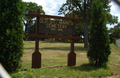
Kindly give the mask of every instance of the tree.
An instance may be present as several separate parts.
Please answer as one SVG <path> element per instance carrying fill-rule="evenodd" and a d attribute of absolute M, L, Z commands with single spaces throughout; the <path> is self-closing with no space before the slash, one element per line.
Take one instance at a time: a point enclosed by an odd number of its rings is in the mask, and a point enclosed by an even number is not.
<path fill-rule="evenodd" d="M 107 19 L 107 24 L 113 25 L 112 24 L 118 23 L 118 16 L 111 15 L 108 11 L 107 13 L 107 17 L 106 15 Z"/>
<path fill-rule="evenodd" d="M 113 29 L 112 27 L 109 31 L 110 37 L 113 39 L 119 39 L 120 37 L 120 24 L 119 22 L 116 26 L 115 25 Z"/>
<path fill-rule="evenodd" d="M 84 46 L 86 48 L 88 48 L 88 27 L 91 21 L 91 11 L 92 1 L 94 0 L 67 0 L 66 3 L 63 4 L 59 11 L 59 14 L 63 14 L 66 15 L 68 13 L 72 13 L 74 11 L 77 16 L 78 14 L 78 17 L 84 19 L 84 43 L 85 41 Z M 100 0 L 103 1 L 105 11 L 109 13 L 110 11 L 110 5 L 109 7 L 110 0 Z M 109 22 L 108 23 L 112 22 L 108 20 Z M 109 19 L 113 19 L 115 18 L 111 18 Z M 117 22 L 116 20 L 115 22 Z"/>
<path fill-rule="evenodd" d="M 26 35 L 28 31 L 32 31 L 32 33 L 35 33 L 35 24 L 36 20 L 35 17 L 28 17 L 24 16 L 23 18 L 23 22 L 25 27 L 25 35 Z M 43 7 L 37 4 L 38 3 L 29 2 L 25 2 L 23 3 L 27 6 L 26 7 L 24 14 L 35 13 L 36 13 L 37 9 L 40 8 L 40 12 L 41 14 L 45 14 L 45 13 L 42 8 Z"/>
<path fill-rule="evenodd" d="M 13 72 L 17 70 L 21 65 L 21 58 L 23 54 L 23 29 L 22 18 L 24 10 L 24 6 L 25 7 L 22 1 L 20 0 L 10 0 L 12 1 L 6 0 L 0 0 L 0 62 L 8 72 Z"/>
<path fill-rule="evenodd" d="M 103 3 L 99 1 L 101 0 L 96 0 L 98 1 L 94 1 L 92 7 L 92 11 L 91 9 L 92 13 L 91 11 L 92 16 L 92 20 L 90 30 L 89 46 L 89 49 L 87 55 L 89 59 L 90 63 L 95 64 L 95 66 L 101 66 L 106 65 L 107 61 L 108 63 L 108 58 L 111 52 L 110 49 L 110 44 L 109 46 L 110 41 L 107 30 L 106 24 L 107 22 L 106 17 L 106 13 L 103 8 Z"/>

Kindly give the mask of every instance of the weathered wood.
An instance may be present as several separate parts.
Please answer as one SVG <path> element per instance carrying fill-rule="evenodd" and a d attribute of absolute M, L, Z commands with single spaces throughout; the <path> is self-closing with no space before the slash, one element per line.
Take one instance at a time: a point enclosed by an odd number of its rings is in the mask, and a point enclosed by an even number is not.
<path fill-rule="evenodd" d="M 79 39 L 83 40 L 83 38 L 78 36 L 73 36 L 75 37 L 71 36 L 65 36 L 53 35 L 46 35 L 34 34 L 29 34 L 25 36 L 28 37 L 33 37 L 46 38 L 55 38 L 68 39 Z"/>
<path fill-rule="evenodd" d="M 35 51 L 32 55 L 32 68 L 41 68 L 41 53 L 39 51 L 39 36 L 38 38 L 36 35 L 35 39 Z M 36 22 L 36 34 L 37 36 L 38 32 L 38 28 L 39 22 L 39 17 L 35 18 L 37 19 Z M 37 13 L 40 14 L 40 9 L 39 10 L 38 8 Z"/>
<path fill-rule="evenodd" d="M 35 51 L 32 55 L 32 68 L 41 68 L 41 53 L 39 51 Z"/>
<path fill-rule="evenodd" d="M 68 59 L 67 66 L 72 66 L 76 65 L 76 55 L 74 51 L 74 43 L 75 31 L 75 21 L 73 19 L 73 25 L 74 23 L 73 30 L 73 34 L 72 35 L 73 39 L 71 39 L 71 42 L 70 51 L 68 55 Z M 72 18 L 75 18 L 75 14 L 73 12 L 71 15 Z"/>

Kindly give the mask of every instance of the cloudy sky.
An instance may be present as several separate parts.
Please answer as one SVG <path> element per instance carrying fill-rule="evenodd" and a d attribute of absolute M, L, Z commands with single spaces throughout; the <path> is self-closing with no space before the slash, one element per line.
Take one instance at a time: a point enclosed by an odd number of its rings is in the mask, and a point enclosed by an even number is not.
<path fill-rule="evenodd" d="M 29 2 L 34 2 L 38 4 L 38 5 L 42 5 L 43 9 L 47 15 L 54 15 L 58 16 L 58 11 L 62 4 L 66 2 L 66 0 L 24 0 L 22 1 Z M 111 7 L 111 14 L 114 15 L 118 16 L 119 20 L 120 23 L 120 6 L 119 6 L 113 1 L 110 3 Z M 108 25 L 107 24 L 108 28 L 114 27 L 114 25 L 110 25 L 112 26 Z"/>
<path fill-rule="evenodd" d="M 118 16 L 118 22 L 120 22 L 120 6 L 118 4 L 117 6 L 117 2 L 116 4 L 113 0 L 110 4 L 111 6 L 111 14 L 117 16 Z M 108 25 L 108 28 L 114 27 L 114 25 L 110 25 L 112 26 Z"/>

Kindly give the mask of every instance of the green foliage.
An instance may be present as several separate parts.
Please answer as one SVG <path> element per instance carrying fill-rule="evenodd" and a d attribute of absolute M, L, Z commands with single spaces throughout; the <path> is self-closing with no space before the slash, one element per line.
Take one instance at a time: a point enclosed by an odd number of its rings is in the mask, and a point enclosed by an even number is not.
<path fill-rule="evenodd" d="M 46 13 L 42 10 L 42 6 L 38 5 L 37 3 L 29 2 L 24 2 L 24 3 L 26 7 L 24 13 L 24 14 L 35 13 L 38 11 L 36 10 L 40 8 L 40 13 L 44 14 Z M 36 18 L 34 17 L 28 17 L 24 16 L 23 18 L 23 22 L 27 21 L 25 22 L 28 22 L 26 23 L 33 22 L 33 18 Z"/>
<path fill-rule="evenodd" d="M 111 53 L 109 44 L 110 42 L 107 30 L 106 23 L 107 23 L 106 20 L 106 12 L 104 12 L 103 7 L 103 3 L 99 1 L 101 0 L 96 0 L 98 1 L 93 2 L 92 10 L 91 15 L 92 13 L 92 21 L 91 25 L 92 25 L 90 28 L 90 33 L 89 44 L 89 48 L 90 48 L 87 54 L 87 55 L 89 59 L 90 63 L 95 64 L 97 66 L 101 66 L 106 65 L 107 61 L 108 63 L 108 58 L 110 54 Z"/>
<path fill-rule="evenodd" d="M 117 23 L 119 24 L 113 27 L 115 28 L 112 28 L 109 30 L 110 36 L 112 39 L 119 39 L 120 37 L 120 23 Z"/>
<path fill-rule="evenodd" d="M 110 14 L 111 13 L 107 12 L 107 23 L 111 25 L 112 24 L 118 23 L 118 17 Z"/>
<path fill-rule="evenodd" d="M 2 64 L 8 72 L 13 72 L 17 70 L 21 65 L 20 63 L 22 55 L 23 55 L 23 27 L 22 20 L 21 20 L 23 15 L 24 7 L 24 5 L 22 1 L 20 0 L 10 0 L 12 1 L 6 0 L 0 0 L 0 63 L 2 63 Z"/>
<path fill-rule="evenodd" d="M 92 18 L 91 14 L 91 10 L 92 2 L 95 0 L 66 0 L 66 3 L 63 4 L 59 10 L 59 14 L 65 14 L 63 15 L 69 14 L 73 12 L 79 17 L 77 18 L 81 18 L 84 19 L 84 44 L 85 42 L 84 47 L 87 48 L 88 48 L 88 26 L 89 26 L 92 19 L 91 16 Z M 109 15 L 110 9 L 110 4 L 109 6 L 110 0 L 101 0 L 101 2 L 103 2 L 104 11 L 106 11 L 107 12 L 109 17 L 107 18 L 110 20 L 106 20 L 109 22 L 107 23 L 113 24 L 117 22 L 117 17 L 113 16 L 110 14 Z M 111 16 L 113 17 L 110 17 Z"/>
<path fill-rule="evenodd" d="M 31 33 L 35 33 L 35 25 L 36 27 L 35 23 L 36 21 L 35 17 L 31 17 L 23 16 L 22 20 L 23 18 L 23 22 L 25 26 L 25 34 Z M 45 14 L 44 9 L 43 11 L 42 6 L 41 6 L 36 3 L 30 2 L 24 2 L 25 6 L 26 6 L 24 14 L 35 13 L 38 11 L 36 10 L 40 8 L 40 12 L 41 14 Z"/>
<path fill-rule="evenodd" d="M 12 74 L 12 78 L 56 78 L 54 77 L 59 78 L 94 78 L 106 76 L 111 76 L 112 74 L 112 69 L 110 68 L 105 68 L 107 69 L 101 68 L 96 68 L 92 66 L 85 64 L 87 65 L 84 65 L 76 67 L 69 67 L 63 66 L 49 67 L 38 69 L 27 69 L 27 71 L 24 71 L 24 74 L 22 71 L 18 73 Z"/>
<path fill-rule="evenodd" d="M 64 15 L 69 14 L 74 11 L 74 12 L 79 18 L 83 18 L 85 21 L 85 17 L 88 19 L 86 19 L 88 23 L 91 21 L 91 8 L 93 0 L 66 0 L 66 3 L 63 4 L 59 10 L 59 14 L 66 14 Z M 109 24 L 113 24 L 118 22 L 118 17 L 114 16 L 109 13 L 110 11 L 110 4 L 109 6 L 110 0 L 102 0 L 103 2 L 103 7 L 104 9 L 107 13 L 107 23 Z"/>

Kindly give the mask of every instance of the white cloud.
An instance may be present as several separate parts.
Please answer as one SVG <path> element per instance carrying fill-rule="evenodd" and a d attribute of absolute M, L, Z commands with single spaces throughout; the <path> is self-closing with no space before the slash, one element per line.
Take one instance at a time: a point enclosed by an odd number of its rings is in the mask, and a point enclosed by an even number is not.
<path fill-rule="evenodd" d="M 29 2 L 34 2 L 38 4 L 38 5 L 42 5 L 43 9 L 47 15 L 57 15 L 58 13 L 59 8 L 61 7 L 63 3 L 65 3 L 66 0 L 24 0 L 22 1 Z"/>
<path fill-rule="evenodd" d="M 113 1 L 110 3 L 111 7 L 111 13 L 110 11 L 111 14 L 119 17 L 119 23 L 120 21 L 120 6 L 119 6 Z"/>
<path fill-rule="evenodd" d="M 116 11 L 116 7 L 117 9 L 118 7 L 114 1 L 113 1 L 110 3 L 111 7 L 111 11 L 112 13 Z"/>
<path fill-rule="evenodd" d="M 62 5 L 62 4 L 66 2 L 66 0 L 24 0 L 22 1 L 29 2 L 34 2 L 38 4 L 38 5 L 42 5 L 43 9 L 47 15 L 58 15 L 58 11 Z M 111 7 L 111 12 L 109 12 L 113 15 L 118 16 L 119 21 L 120 23 L 120 6 L 119 6 L 113 1 L 110 3 Z M 110 25 L 112 26 L 108 25 L 108 28 L 114 27 L 114 25 Z M 61 16 L 63 16 L 62 14 Z"/>
<path fill-rule="evenodd" d="M 110 13 L 113 15 L 118 16 L 118 22 L 120 22 L 120 6 L 119 6 L 113 1 L 109 4 L 111 5 L 111 9 Z M 107 25 L 107 26 L 109 29 L 114 27 L 116 24 L 112 25 Z"/>

